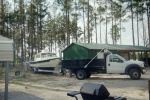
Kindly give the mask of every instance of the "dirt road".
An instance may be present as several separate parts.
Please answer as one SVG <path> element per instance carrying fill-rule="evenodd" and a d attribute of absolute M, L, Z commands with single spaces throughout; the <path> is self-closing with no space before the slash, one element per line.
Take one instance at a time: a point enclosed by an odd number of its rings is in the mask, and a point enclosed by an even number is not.
<path fill-rule="evenodd" d="M 67 92 L 74 91 L 78 91 L 83 84 L 87 82 L 103 84 L 108 90 L 112 96 L 122 96 L 127 98 L 127 100 L 147 100 L 149 99 L 148 86 L 148 80 L 150 80 L 150 71 L 149 71 L 144 75 L 141 76 L 143 77 L 139 80 L 132 80 L 128 77 L 130 76 L 123 75 L 107 74 L 100 74 L 92 75 L 91 78 L 83 80 L 77 80 L 75 76 L 71 77 L 73 78 L 64 77 L 66 76 L 61 76 L 57 73 L 40 73 L 36 74 L 28 73 L 26 76 L 26 78 L 21 78 L 13 76 L 10 78 L 9 83 L 9 100 L 74 100 L 76 99 L 68 96 L 67 97 Z M 1 79 L 0 82 L 0 100 L 3 100 L 4 96 L 4 80 Z M 78 96 L 79 100 L 82 100 L 82 98 L 79 94 Z"/>

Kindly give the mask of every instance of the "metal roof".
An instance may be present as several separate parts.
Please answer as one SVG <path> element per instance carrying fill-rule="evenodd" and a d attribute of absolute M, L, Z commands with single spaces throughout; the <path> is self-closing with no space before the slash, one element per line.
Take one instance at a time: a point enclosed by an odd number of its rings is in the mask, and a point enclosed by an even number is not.
<path fill-rule="evenodd" d="M 13 40 L 12 40 L 1 35 L 0 36 L 0 50 L 7 51 L 13 51 Z"/>
<path fill-rule="evenodd" d="M 0 36 L 0 42 L 8 42 L 6 41 L 10 42 L 8 41 L 12 42 L 12 40 L 1 35 Z"/>
<path fill-rule="evenodd" d="M 106 48 L 106 49 L 113 50 L 121 50 L 124 51 L 122 50 L 131 51 L 150 51 L 150 48 L 149 47 L 139 46 L 125 45 L 119 45 L 107 44 L 103 44 L 89 43 L 72 43 L 83 47 L 84 47 L 88 49 L 98 49 L 98 50 Z"/>

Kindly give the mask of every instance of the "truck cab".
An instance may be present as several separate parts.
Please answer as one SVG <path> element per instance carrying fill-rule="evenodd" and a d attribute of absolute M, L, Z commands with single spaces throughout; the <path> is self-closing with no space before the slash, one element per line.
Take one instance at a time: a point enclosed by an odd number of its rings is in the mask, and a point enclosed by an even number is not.
<path fill-rule="evenodd" d="M 139 79 L 141 77 L 141 73 L 144 74 L 144 69 L 143 71 L 144 67 L 144 63 L 145 62 L 141 61 L 127 60 L 119 55 L 117 54 L 108 54 L 105 59 L 106 59 L 106 73 L 110 73 L 113 74 L 111 73 L 117 74 L 115 73 L 120 74 L 125 74 L 129 75 L 132 79 Z"/>

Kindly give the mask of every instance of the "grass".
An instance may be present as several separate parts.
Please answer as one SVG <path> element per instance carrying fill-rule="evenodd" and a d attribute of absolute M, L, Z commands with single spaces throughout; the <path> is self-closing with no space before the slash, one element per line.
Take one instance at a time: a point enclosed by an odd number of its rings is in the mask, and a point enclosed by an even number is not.
<path fill-rule="evenodd" d="M 24 67 L 20 65 L 16 65 L 15 67 L 11 67 L 10 70 L 11 74 L 12 73 L 19 78 L 25 78 L 30 75 L 28 73 L 24 71 Z M 18 72 L 18 73 L 15 72 L 19 71 Z"/>
<path fill-rule="evenodd" d="M 5 68 L 0 67 L 0 76 L 4 75 L 5 73 Z"/>
<path fill-rule="evenodd" d="M 27 77 L 27 73 L 21 73 L 20 76 L 22 78 L 26 78 Z"/>
<path fill-rule="evenodd" d="M 18 66 L 16 67 L 12 67 L 11 66 L 10 71 L 15 72 L 15 71 L 19 71 L 23 70 L 23 67 L 22 66 Z"/>
<path fill-rule="evenodd" d="M 11 79 L 15 76 L 17 78 L 27 78 L 29 76 L 28 72 L 26 72 L 24 71 L 24 67 L 20 66 L 11 67 L 10 65 L 9 70 L 9 79 Z M 0 76 L 1 78 L 5 76 L 5 67 L 1 67 L 0 65 Z M 20 72 L 16 74 L 16 71 Z"/>

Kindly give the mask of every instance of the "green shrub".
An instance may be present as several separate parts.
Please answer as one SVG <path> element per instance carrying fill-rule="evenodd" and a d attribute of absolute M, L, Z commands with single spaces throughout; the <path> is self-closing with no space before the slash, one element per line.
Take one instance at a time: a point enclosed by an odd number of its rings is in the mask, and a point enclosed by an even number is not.
<path fill-rule="evenodd" d="M 22 78 L 26 78 L 27 74 L 25 73 L 21 73 L 20 76 Z"/>
<path fill-rule="evenodd" d="M 5 72 L 5 68 L 0 67 L 0 75 L 3 75 Z"/>
<path fill-rule="evenodd" d="M 14 72 L 18 70 L 22 70 L 22 69 L 21 65 L 20 67 L 12 67 L 11 66 L 10 71 L 14 71 Z"/>

